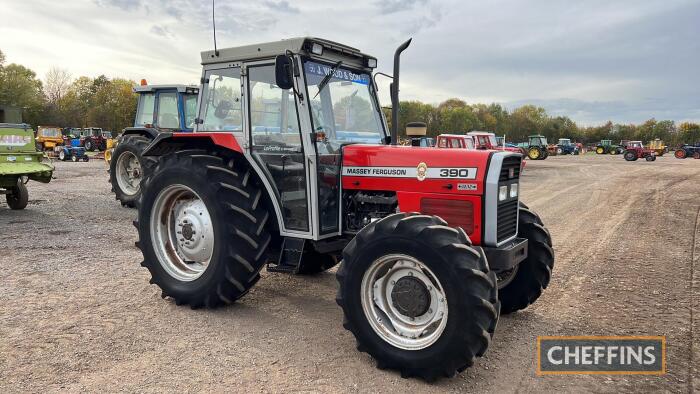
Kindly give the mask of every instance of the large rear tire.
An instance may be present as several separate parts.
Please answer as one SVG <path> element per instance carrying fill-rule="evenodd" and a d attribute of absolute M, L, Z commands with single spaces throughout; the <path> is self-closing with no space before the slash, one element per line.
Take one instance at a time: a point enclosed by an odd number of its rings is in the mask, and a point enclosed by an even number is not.
<path fill-rule="evenodd" d="M 141 180 L 152 170 L 156 163 L 156 159 L 152 157 L 145 157 L 141 154 L 151 141 L 149 138 L 139 135 L 125 135 L 113 151 L 110 163 L 110 182 L 116 199 L 124 206 L 131 207 L 135 207 L 141 195 Z"/>
<path fill-rule="evenodd" d="M 520 263 L 512 272 L 499 274 L 499 299 L 501 303 L 501 313 L 506 314 L 524 309 L 536 301 L 547 287 L 550 281 L 554 264 L 554 253 L 552 247 L 551 236 L 544 226 L 539 216 L 523 204 L 520 204 L 519 212 L 518 233 L 519 237 L 528 239 L 528 257 Z"/>
<path fill-rule="evenodd" d="M 542 153 L 538 147 L 533 147 L 528 149 L 528 158 L 532 160 L 539 160 L 542 154 Z"/>
<path fill-rule="evenodd" d="M 152 282 L 162 289 L 162 297 L 171 296 L 178 305 L 189 304 L 192 308 L 205 307 L 213 308 L 223 304 L 230 304 L 247 293 L 260 277 L 259 273 L 267 257 L 266 253 L 271 237 L 266 228 L 270 215 L 264 203 L 262 192 L 246 162 L 241 158 L 241 163 L 197 151 L 182 151 L 159 158 L 156 168 L 142 183 L 146 185 L 135 224 L 139 233 L 137 245 L 142 251 L 144 260 L 141 264 L 151 272 Z"/>
<path fill-rule="evenodd" d="M 636 153 L 631 151 L 627 151 L 624 155 L 624 159 L 627 161 L 636 161 L 638 158 Z"/>
<path fill-rule="evenodd" d="M 693 155 L 694 159 L 700 159 L 700 152 L 695 152 Z"/>
<path fill-rule="evenodd" d="M 398 369 L 403 377 L 415 376 L 431 381 L 441 376 L 450 377 L 472 365 L 488 348 L 498 320 L 499 308 L 495 274 L 491 272 L 480 248 L 473 247 L 464 231 L 451 228 L 439 217 L 398 213 L 372 223 L 359 232 L 343 251 L 343 260 L 336 276 L 340 285 L 336 300 L 344 312 L 344 327 L 353 333 L 357 341 L 358 350 L 368 353 L 377 360 L 377 368 Z"/>
<path fill-rule="evenodd" d="M 25 208 L 28 204 L 28 190 L 25 184 L 18 180 L 16 187 L 8 188 L 9 193 L 6 196 L 6 201 L 9 207 L 13 210 L 21 210 Z"/>
<path fill-rule="evenodd" d="M 605 148 L 601 147 L 597 147 L 596 150 L 596 154 L 604 154 L 605 152 Z"/>
<path fill-rule="evenodd" d="M 674 156 L 678 159 L 685 159 L 687 156 L 687 154 L 685 150 L 683 149 L 679 149 L 674 152 Z"/>

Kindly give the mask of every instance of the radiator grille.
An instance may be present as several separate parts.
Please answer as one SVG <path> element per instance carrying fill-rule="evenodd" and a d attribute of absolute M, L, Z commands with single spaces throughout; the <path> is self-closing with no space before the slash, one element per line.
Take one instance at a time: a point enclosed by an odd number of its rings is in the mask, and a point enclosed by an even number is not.
<path fill-rule="evenodd" d="M 499 201 L 497 207 L 497 243 L 517 235 L 517 231 L 518 211 L 519 207 L 518 196 L 512 198 L 508 197 L 503 201 Z M 504 159 L 499 176 L 499 186 L 509 186 L 514 183 L 519 183 L 519 178 L 521 167 L 521 157 L 513 156 L 509 156 Z"/>

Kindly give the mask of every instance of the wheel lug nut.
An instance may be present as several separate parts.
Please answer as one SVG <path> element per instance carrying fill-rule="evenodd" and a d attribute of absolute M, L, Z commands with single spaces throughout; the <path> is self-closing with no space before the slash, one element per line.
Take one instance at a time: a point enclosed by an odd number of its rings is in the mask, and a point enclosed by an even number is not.
<path fill-rule="evenodd" d="M 429 308 L 428 313 L 433 313 L 433 311 L 434 310 L 430 309 Z"/>

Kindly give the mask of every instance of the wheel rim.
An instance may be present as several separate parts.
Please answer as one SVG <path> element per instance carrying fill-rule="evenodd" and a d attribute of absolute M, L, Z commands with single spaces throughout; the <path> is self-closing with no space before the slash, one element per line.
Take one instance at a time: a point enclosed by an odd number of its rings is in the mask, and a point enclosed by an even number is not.
<path fill-rule="evenodd" d="M 200 277 L 206 270 L 212 258 L 214 246 L 214 232 L 211 217 L 203 200 L 189 187 L 182 185 L 171 185 L 159 193 L 154 202 L 150 220 L 150 231 L 155 252 L 162 267 L 174 278 L 181 281 L 192 281 Z"/>
<path fill-rule="evenodd" d="M 530 150 L 530 157 L 534 159 L 538 158 L 540 155 L 539 150 L 535 149 L 531 149 L 533 150 Z"/>
<path fill-rule="evenodd" d="M 685 152 L 680 150 L 679 150 L 675 152 L 675 156 L 678 158 L 684 158 L 685 154 Z"/>
<path fill-rule="evenodd" d="M 497 286 L 499 290 L 509 285 L 513 281 L 516 276 L 517 272 L 518 272 L 519 264 L 508 270 L 496 273 L 497 279 Z"/>
<path fill-rule="evenodd" d="M 414 257 L 400 254 L 390 254 L 382 257 L 374 261 L 364 274 L 361 286 L 361 298 L 364 314 L 372 328 L 381 339 L 398 348 L 406 350 L 419 350 L 428 347 L 437 341 L 445 329 L 448 316 L 448 304 L 443 287 L 430 269 Z"/>
<path fill-rule="evenodd" d="M 121 190 L 128 195 L 133 195 L 137 194 L 140 188 L 140 184 L 142 172 L 141 166 L 139 161 L 135 154 L 126 150 L 119 157 L 116 164 L 117 182 Z"/>

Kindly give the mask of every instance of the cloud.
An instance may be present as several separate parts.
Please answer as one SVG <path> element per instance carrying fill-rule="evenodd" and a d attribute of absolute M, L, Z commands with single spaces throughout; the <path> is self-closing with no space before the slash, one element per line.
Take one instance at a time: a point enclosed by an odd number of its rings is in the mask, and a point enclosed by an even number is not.
<path fill-rule="evenodd" d="M 133 10 L 139 8 L 142 4 L 141 0 L 95 0 L 95 3 L 101 6 L 111 6 L 125 10 Z"/>
<path fill-rule="evenodd" d="M 156 35 L 163 37 L 172 37 L 174 36 L 168 27 L 153 25 L 150 30 L 150 32 Z"/>
<path fill-rule="evenodd" d="M 300 14 L 300 9 L 291 5 L 288 1 L 281 0 L 283 1 L 264 1 L 263 4 L 269 8 L 280 12 L 294 14 Z"/>
<path fill-rule="evenodd" d="M 399 12 L 406 11 L 413 9 L 415 5 L 421 4 L 425 4 L 428 0 L 382 0 L 375 3 L 378 7 L 381 14 L 390 14 Z"/>

